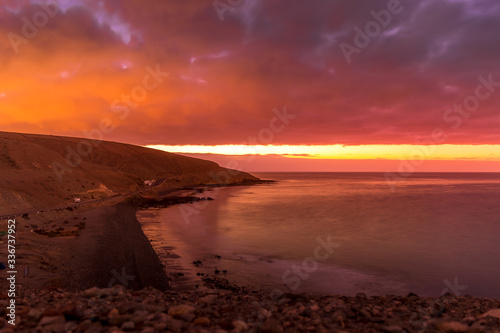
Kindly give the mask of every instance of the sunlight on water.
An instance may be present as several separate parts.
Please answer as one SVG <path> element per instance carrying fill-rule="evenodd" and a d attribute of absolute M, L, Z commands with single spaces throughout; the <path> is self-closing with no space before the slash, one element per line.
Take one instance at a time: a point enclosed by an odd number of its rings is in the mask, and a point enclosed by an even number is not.
<path fill-rule="evenodd" d="M 369 294 L 405 294 L 411 291 L 423 295 L 439 295 L 444 291 L 481 296 L 500 297 L 498 278 L 500 274 L 497 257 L 500 253 L 500 174 L 419 174 L 407 179 L 395 192 L 391 191 L 383 174 L 347 173 L 275 173 L 256 175 L 262 178 L 278 180 L 275 184 L 222 189 L 202 195 L 217 197 L 201 210 L 190 204 L 188 213 L 180 206 L 159 210 L 156 216 L 160 226 L 155 230 L 155 236 L 174 248 L 173 252 L 180 254 L 179 265 L 192 269 L 191 261 L 200 260 L 207 262 L 198 271 L 213 274 L 214 269 L 227 270 L 225 277 L 237 283 L 254 287 L 279 288 L 288 291 L 353 295 L 360 291 Z M 320 244 L 318 238 L 325 240 L 330 235 L 333 242 L 340 244 L 330 254 L 322 247 L 321 254 L 328 257 L 320 261 L 315 259 L 315 250 Z"/>

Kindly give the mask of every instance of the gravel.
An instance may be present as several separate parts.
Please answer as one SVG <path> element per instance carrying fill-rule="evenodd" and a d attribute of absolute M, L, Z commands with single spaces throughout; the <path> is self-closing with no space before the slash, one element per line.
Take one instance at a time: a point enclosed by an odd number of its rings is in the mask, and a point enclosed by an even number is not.
<path fill-rule="evenodd" d="M 8 299 L 1 299 L 0 332 L 18 331 L 25 332 L 139 332 L 148 333 L 169 331 L 174 332 L 384 332 L 500 332 L 500 300 L 447 294 L 439 298 L 420 297 L 414 294 L 406 296 L 380 296 L 368 297 L 361 293 L 354 297 L 336 296 L 319 296 L 286 293 L 273 299 L 268 292 L 249 291 L 245 289 L 231 290 L 218 289 L 192 292 L 160 291 L 153 288 L 130 290 L 119 285 L 105 289 L 93 288 L 78 292 L 71 292 L 59 289 L 37 291 L 16 300 L 16 326 L 9 325 L 5 318 Z"/>

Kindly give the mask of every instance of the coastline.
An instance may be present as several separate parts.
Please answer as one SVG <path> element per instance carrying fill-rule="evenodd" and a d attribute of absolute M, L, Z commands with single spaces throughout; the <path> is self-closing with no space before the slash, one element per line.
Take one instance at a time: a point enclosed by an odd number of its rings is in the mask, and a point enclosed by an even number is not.
<path fill-rule="evenodd" d="M 361 293 L 354 297 L 331 295 L 316 296 L 306 294 L 278 293 L 250 290 L 225 283 L 223 279 L 216 281 L 206 281 L 211 289 L 184 292 L 171 289 L 171 282 L 149 240 L 143 231 L 136 215 L 140 208 L 129 203 L 119 203 L 112 206 L 97 207 L 78 213 L 78 218 L 86 220 L 86 227 L 70 248 L 66 247 L 62 255 L 69 264 L 59 273 L 65 277 L 66 286 L 41 288 L 35 292 L 30 291 L 17 299 L 18 309 L 15 327 L 8 325 L 4 319 L 0 319 L 0 328 L 14 328 L 20 331 L 77 332 L 89 330 L 104 332 L 134 331 L 147 333 L 167 331 L 268 332 L 316 331 L 322 332 L 494 332 L 500 324 L 500 300 L 467 296 L 458 297 L 448 293 L 438 298 L 422 297 L 412 294 L 405 296 L 382 295 L 368 297 Z M 7 299 L 0 299 L 0 304 L 6 305 Z M 160 206 L 167 202 L 160 200 Z M 59 239 L 52 237 L 51 242 Z"/>
<path fill-rule="evenodd" d="M 500 324 L 500 300 L 487 298 L 446 294 L 440 297 L 420 297 L 411 293 L 406 296 L 382 295 L 369 297 L 361 293 L 355 296 L 297 294 L 284 292 L 254 290 L 234 285 L 221 278 L 207 277 L 203 279 L 206 289 L 186 291 L 173 289 L 171 278 L 142 228 L 136 213 L 147 207 L 162 207 L 197 201 L 188 195 L 177 197 L 170 193 L 171 197 L 149 198 L 134 203 L 125 202 L 73 212 L 75 224 L 85 222 L 85 228 L 77 238 L 44 238 L 48 246 L 58 246 L 59 255 L 53 257 L 52 265 L 61 264 L 55 272 L 64 279 L 64 283 L 27 290 L 17 300 L 16 327 L 6 323 L 5 317 L 0 319 L 0 328 L 22 331 L 73 332 L 94 331 L 107 332 L 133 331 L 146 333 L 167 331 L 178 332 L 186 331 L 249 332 L 294 332 L 299 331 L 340 332 L 496 332 Z M 62 225 L 68 216 L 58 216 L 56 223 Z M 5 311 L 8 299 L 0 297 L 0 303 Z"/>
<path fill-rule="evenodd" d="M 153 287 L 160 290 L 166 290 L 169 286 L 169 280 L 166 276 L 158 258 L 149 241 L 142 231 L 140 224 L 136 217 L 137 208 L 125 203 L 120 203 L 112 206 L 96 208 L 83 213 L 87 218 L 86 230 L 75 241 L 67 255 L 69 264 L 68 270 L 65 275 L 67 287 L 71 290 L 80 290 L 92 287 L 98 287 L 102 288 L 111 287 L 116 284 L 122 284 L 131 289 L 139 289 L 147 287 Z"/>
<path fill-rule="evenodd" d="M 141 223 L 137 217 L 137 213 L 147 208 L 163 208 L 176 205 L 192 203 L 209 199 L 195 197 L 188 194 L 177 196 L 175 191 L 167 191 L 155 198 L 141 196 L 128 198 L 125 202 L 91 209 L 79 214 L 80 218 L 84 218 L 86 222 L 86 229 L 75 239 L 63 261 L 68 263 L 67 267 L 62 272 L 65 288 L 76 291 L 93 287 L 108 288 L 120 283 L 128 288 L 137 290 L 148 287 L 164 291 L 172 288 L 172 277 L 181 277 L 180 271 L 172 272 L 166 269 L 159 256 L 142 228 Z M 243 182 L 235 184 L 228 184 L 228 186 L 246 186 L 271 182 L 260 180 L 256 182 Z M 211 185 L 185 187 L 185 190 L 196 191 L 196 187 L 212 187 Z M 228 187 L 220 185 L 216 187 Z"/>

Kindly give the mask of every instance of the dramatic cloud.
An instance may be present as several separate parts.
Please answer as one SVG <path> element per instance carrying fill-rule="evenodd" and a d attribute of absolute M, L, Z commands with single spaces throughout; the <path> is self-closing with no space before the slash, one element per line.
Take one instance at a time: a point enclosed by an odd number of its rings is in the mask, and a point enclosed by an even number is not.
<path fill-rule="evenodd" d="M 103 118 L 116 128 L 105 134 L 105 139 L 141 144 L 192 145 L 240 144 L 269 126 L 274 107 L 280 110 L 285 106 L 296 116 L 282 131 L 274 133 L 273 144 L 414 144 L 416 139 L 429 138 L 437 127 L 448 135 L 447 144 L 500 144 L 499 124 L 500 80 L 499 60 L 500 2 L 492 0 L 354 1 L 245 0 L 231 11 L 217 12 L 211 1 L 142 1 L 39 0 L 35 1 L 5 1 L 0 11 L 0 75 L 0 125 L 3 130 L 79 136 L 86 132 L 98 129 Z M 145 89 L 146 67 L 168 73 L 154 89 Z M 40 11 L 54 3 L 59 3 L 58 12 L 44 21 Z M 356 52 L 346 53 L 346 44 L 356 48 Z M 486 81 L 494 81 L 488 87 L 477 88 Z M 453 104 L 467 104 L 462 111 Z M 368 36 L 358 36 L 358 28 Z M 150 86 L 157 82 L 146 79 Z"/>

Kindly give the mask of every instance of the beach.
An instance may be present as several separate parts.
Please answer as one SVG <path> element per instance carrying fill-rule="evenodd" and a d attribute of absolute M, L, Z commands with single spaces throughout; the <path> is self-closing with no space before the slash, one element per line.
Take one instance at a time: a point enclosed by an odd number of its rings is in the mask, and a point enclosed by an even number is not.
<path fill-rule="evenodd" d="M 335 296 L 311 296 L 303 294 L 284 294 L 279 296 L 243 290 L 236 291 L 218 290 L 195 292 L 160 291 L 151 287 L 134 291 L 118 285 L 111 288 L 92 288 L 77 292 L 68 292 L 60 289 L 32 292 L 18 300 L 16 327 L 6 326 L 5 319 L 0 319 L 0 323 L 3 327 L 2 332 L 18 331 L 23 332 L 137 332 L 149 333 L 169 331 L 178 332 L 328 332 L 497 332 L 500 324 L 500 301 L 491 299 L 445 295 L 439 298 L 424 298 L 411 294 L 404 296 L 382 296 L 368 297 L 362 293 L 355 297 Z M 8 301 L 1 299 L 0 303 L 4 312 Z"/>
<path fill-rule="evenodd" d="M 448 291 L 460 296 L 467 294 L 479 297 L 499 298 L 498 279 L 500 270 L 497 264 L 500 240 L 498 218 L 500 214 L 499 201 L 500 177 L 495 174 L 419 174 L 406 181 L 396 192 L 391 192 L 382 173 L 282 173 L 258 174 L 261 179 L 275 179 L 276 183 L 226 188 L 216 192 L 208 190 L 198 196 L 215 198 L 215 200 L 138 212 L 139 219 L 148 238 L 170 269 L 180 267 L 184 278 L 191 277 L 199 280 L 198 273 L 212 275 L 218 269 L 221 276 L 238 285 L 266 289 L 283 288 L 288 291 L 300 293 L 353 296 L 360 292 L 370 295 L 405 295 L 411 292 L 427 297 L 438 297 Z M 478 210 L 484 212 L 479 222 L 474 212 Z M 333 247 L 324 249 L 320 244 L 331 243 Z"/>
<path fill-rule="evenodd" d="M 106 288 L 120 282 L 133 289 L 140 289 L 148 286 L 163 290 L 168 287 L 168 280 L 163 272 L 163 268 L 159 264 L 157 257 L 148 240 L 144 235 L 135 217 L 136 208 L 123 203 L 113 206 L 94 209 L 84 213 L 87 222 L 85 231 L 71 244 L 71 248 L 67 253 L 68 268 L 65 277 L 67 287 L 71 289 L 86 289 L 92 287 Z M 121 281 L 118 280 L 117 274 L 127 278 Z"/>
<path fill-rule="evenodd" d="M 42 251 L 51 255 L 44 258 L 47 267 L 53 267 L 51 275 L 31 281 L 27 290 L 22 289 L 22 297 L 17 298 L 16 326 L 11 326 L 3 318 L 0 322 L 3 331 L 82 332 L 118 332 L 123 331 L 146 332 L 247 332 L 469 332 L 494 332 L 500 324 L 500 300 L 483 297 L 458 296 L 448 293 L 440 297 L 421 297 L 411 293 L 405 296 L 384 295 L 370 296 L 360 293 L 354 296 L 322 295 L 289 292 L 285 289 L 261 290 L 236 285 L 216 275 L 201 277 L 199 290 L 181 291 L 172 289 L 172 273 L 163 266 L 136 217 L 138 207 L 123 201 L 114 205 L 90 208 L 73 215 L 74 223 L 85 222 L 85 228 L 74 238 L 56 237 L 46 238 L 46 242 L 38 242 L 32 250 L 23 252 L 28 257 Z M 27 230 L 22 233 L 28 248 L 34 245 L 27 235 L 34 234 Z M 64 216 L 50 223 L 65 225 L 69 218 L 64 211 Z M 4 313 L 8 302 L 5 294 L 0 300 Z M 164 199 L 162 206 L 178 197 Z"/>

